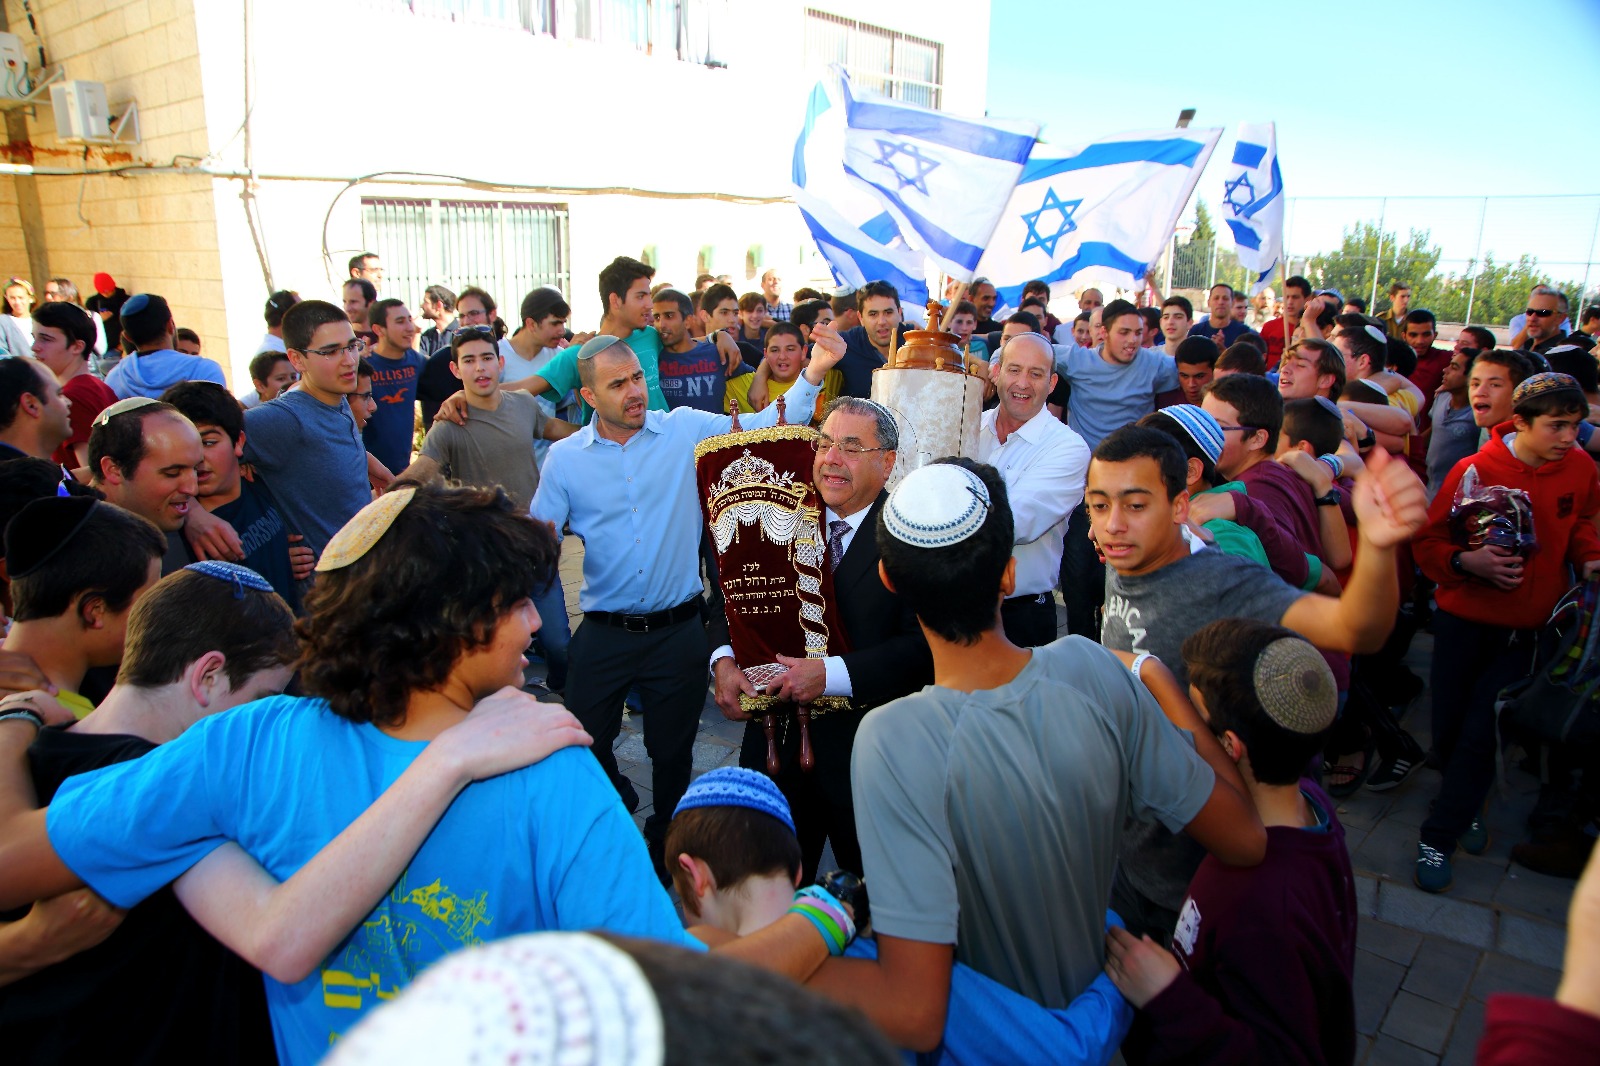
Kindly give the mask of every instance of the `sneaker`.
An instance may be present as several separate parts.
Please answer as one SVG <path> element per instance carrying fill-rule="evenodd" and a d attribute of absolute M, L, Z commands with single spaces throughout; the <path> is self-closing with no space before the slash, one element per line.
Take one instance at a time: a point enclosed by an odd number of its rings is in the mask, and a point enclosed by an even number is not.
<path fill-rule="evenodd" d="M 1458 843 L 1462 850 L 1471 855 L 1482 855 L 1487 849 L 1490 842 L 1489 833 L 1481 815 L 1474 819 L 1466 832 L 1458 839 Z"/>
<path fill-rule="evenodd" d="M 1453 882 L 1453 875 L 1450 860 L 1443 852 L 1424 843 L 1418 843 L 1418 857 L 1414 865 L 1414 880 L 1418 887 L 1429 893 L 1442 893 L 1448 890 Z"/>
<path fill-rule="evenodd" d="M 1404 752 L 1394 757 L 1386 760 L 1373 771 L 1366 783 L 1367 789 L 1376 792 L 1383 792 L 1395 789 L 1404 782 L 1419 767 L 1420 761 L 1412 758 L 1412 753 Z"/>

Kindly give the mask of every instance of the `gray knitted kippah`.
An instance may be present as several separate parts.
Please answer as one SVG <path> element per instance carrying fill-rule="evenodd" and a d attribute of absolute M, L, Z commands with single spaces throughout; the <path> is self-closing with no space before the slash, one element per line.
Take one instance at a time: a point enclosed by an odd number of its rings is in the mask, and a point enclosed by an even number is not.
<path fill-rule="evenodd" d="M 1320 732 L 1332 724 L 1337 710 L 1337 691 L 1332 671 L 1323 657 L 1306 640 L 1296 637 L 1284 637 L 1269 644 L 1257 658 L 1253 673 L 1256 694 L 1267 715 L 1284 728 L 1294 733 L 1311 734 Z"/>

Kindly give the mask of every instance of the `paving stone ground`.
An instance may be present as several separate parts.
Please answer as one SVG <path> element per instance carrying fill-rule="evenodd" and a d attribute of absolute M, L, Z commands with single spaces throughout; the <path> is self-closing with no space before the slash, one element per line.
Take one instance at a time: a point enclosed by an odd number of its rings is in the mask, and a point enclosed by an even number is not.
<path fill-rule="evenodd" d="M 1492 797 L 1488 813 L 1491 841 L 1485 855 L 1474 857 L 1458 850 L 1452 860 L 1455 884 L 1447 895 L 1429 895 L 1413 886 L 1412 869 L 1420 825 L 1439 786 L 1439 772 L 1423 767 L 1397 790 L 1379 794 L 1364 789 L 1341 802 L 1338 810 L 1351 852 L 1360 914 L 1354 986 L 1359 1038 L 1357 1065 L 1472 1064 L 1488 995 L 1503 991 L 1549 996 L 1555 992 L 1565 944 L 1566 913 L 1575 882 L 1543 876 L 1509 863 L 1510 848 L 1524 838 L 1524 821 L 1537 796 L 1537 781 L 1507 761 L 1507 778 Z M 744 724 L 727 721 L 707 695 L 694 752 L 694 774 L 737 762 Z M 615 748 L 621 770 L 633 781 L 642 802 L 634 817 L 641 827 L 651 809 L 650 769 L 636 715 L 628 713 Z M 561 569 L 573 626 L 579 622 L 577 595 L 581 580 L 581 546 L 568 537 Z M 1426 749 L 1429 743 L 1429 698 L 1426 692 L 1405 713 L 1402 723 Z M 1407 662 L 1425 680 L 1432 651 L 1431 636 L 1418 634 Z M 543 666 L 535 662 L 529 676 L 542 676 Z"/>

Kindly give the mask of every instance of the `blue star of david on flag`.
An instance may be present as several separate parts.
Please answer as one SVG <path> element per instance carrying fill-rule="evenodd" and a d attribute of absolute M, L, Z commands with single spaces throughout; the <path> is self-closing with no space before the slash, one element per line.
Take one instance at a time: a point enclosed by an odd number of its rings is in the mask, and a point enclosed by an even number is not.
<path fill-rule="evenodd" d="M 1066 201 L 1060 199 L 1053 188 L 1048 188 L 1038 211 L 1024 213 L 1021 217 L 1028 230 L 1021 251 L 1026 252 L 1034 248 L 1042 249 L 1046 255 L 1054 256 L 1057 243 L 1060 238 L 1078 229 L 1073 216 L 1082 203 L 1081 199 Z M 1059 223 L 1053 232 L 1042 231 L 1039 224 L 1043 216 L 1054 211 L 1060 215 Z"/>
<path fill-rule="evenodd" d="M 1224 201 L 1236 217 L 1244 213 L 1256 200 L 1255 191 L 1247 174 L 1241 173 L 1235 179 L 1225 182 L 1225 194 Z"/>
<path fill-rule="evenodd" d="M 940 162 L 926 157 L 917 145 L 880 140 L 875 141 L 881 154 L 878 163 L 893 172 L 899 183 L 898 188 L 912 187 L 926 196 L 929 192 L 926 182 L 926 176 L 939 166 Z M 908 175 L 896 162 L 896 157 L 905 157 L 914 171 Z"/>

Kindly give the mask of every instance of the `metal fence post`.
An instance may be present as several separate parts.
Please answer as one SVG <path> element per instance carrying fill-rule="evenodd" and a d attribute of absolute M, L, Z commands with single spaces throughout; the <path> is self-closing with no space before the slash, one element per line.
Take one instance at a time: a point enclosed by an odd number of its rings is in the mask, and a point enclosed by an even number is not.
<path fill-rule="evenodd" d="M 1216 284 L 1216 265 L 1218 248 L 1220 243 L 1220 238 L 1214 236 L 1212 240 L 1212 248 L 1209 271 L 1208 284 L 1208 289 Z"/>
<path fill-rule="evenodd" d="M 1579 304 L 1586 302 L 1588 289 L 1588 282 L 1596 251 L 1596 241 L 1600 239 L 1600 206 L 1597 206 L 1596 219 L 1594 230 L 1591 240 L 1591 247 L 1585 267 L 1585 272 L 1581 290 L 1578 295 Z"/>
<path fill-rule="evenodd" d="M 1466 309 L 1464 326 L 1471 325 L 1471 316 L 1475 295 L 1476 282 L 1481 270 L 1481 248 L 1487 210 L 1488 197 L 1484 196 L 1480 214 L 1480 223 L 1473 261 L 1474 272 L 1470 282 L 1468 303 Z"/>
<path fill-rule="evenodd" d="M 1381 268 L 1381 259 L 1385 233 L 1384 228 L 1386 216 L 1387 196 L 1381 201 L 1378 231 L 1377 251 L 1368 305 L 1370 313 L 1375 306 Z"/>

